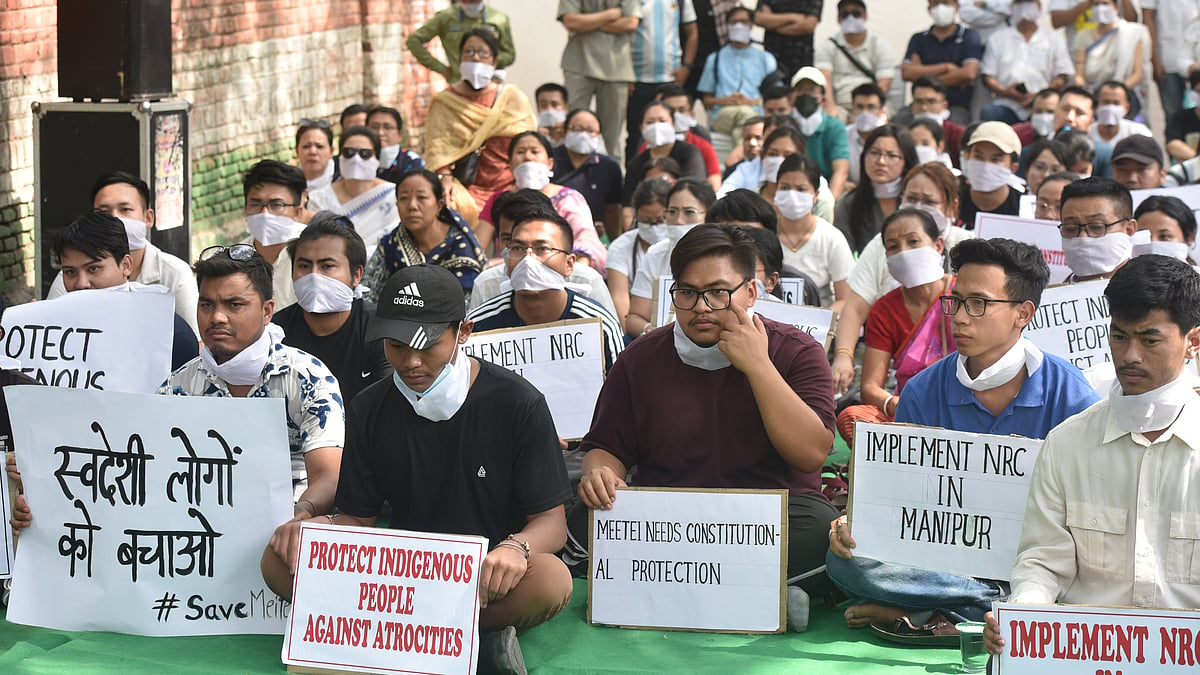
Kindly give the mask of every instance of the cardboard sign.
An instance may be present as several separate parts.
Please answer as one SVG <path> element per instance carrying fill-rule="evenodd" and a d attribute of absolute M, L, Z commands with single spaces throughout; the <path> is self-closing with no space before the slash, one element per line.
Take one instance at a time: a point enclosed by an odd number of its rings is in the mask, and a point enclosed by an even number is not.
<path fill-rule="evenodd" d="M 983 212 L 976 213 L 975 230 L 976 237 L 983 239 L 998 238 L 1006 238 L 1036 246 L 1041 250 L 1050 270 L 1049 284 L 1064 282 L 1072 272 L 1066 264 L 1061 242 L 1061 236 L 1056 222 L 1044 220 L 1026 219 Z"/>
<path fill-rule="evenodd" d="M 1200 612 L 1178 610 L 1057 605 L 1031 605 L 999 603 L 995 607 L 995 616 L 1006 644 L 997 661 L 996 674 L 1051 673 L 1058 675 L 1118 675 L 1122 673 L 1194 673 L 1200 661 Z"/>
<path fill-rule="evenodd" d="M 907 425 L 883 425 L 858 422 L 855 427 L 848 512 L 858 555 L 887 562 L 992 579 L 1008 579 L 1015 562 L 1031 473 L 1043 441 L 1019 437 L 986 435 Z"/>
<path fill-rule="evenodd" d="M 787 492 L 782 490 L 699 490 L 619 488 L 612 509 L 591 511 L 588 620 L 592 623 L 630 627 L 737 632 L 782 632 L 785 627 L 785 589 L 787 565 Z"/>
<path fill-rule="evenodd" d="M 655 282 L 652 300 L 653 306 L 652 314 L 654 327 L 664 326 L 674 321 L 674 309 L 669 290 L 673 282 L 672 275 L 655 278 Z"/>
<path fill-rule="evenodd" d="M 3 315 L 3 355 L 20 362 L 22 372 L 43 384 L 59 387 L 153 394 L 170 373 L 174 320 L 174 296 L 169 293 L 81 290 L 51 300 L 10 307 Z"/>
<path fill-rule="evenodd" d="M 282 650 L 282 662 L 294 666 L 356 672 L 475 673 L 478 651 L 477 628 L 480 610 L 478 597 L 479 569 L 488 551 L 488 540 L 482 537 L 420 533 L 397 530 L 339 526 L 310 520 L 301 524 L 300 551 L 294 585 L 292 610 Z"/>
<path fill-rule="evenodd" d="M 264 586 L 259 567 L 260 556 L 276 527 L 292 518 L 292 487 L 284 400 L 276 398 L 231 398 L 140 395 L 33 386 L 5 390 L 25 495 L 34 517 L 31 526 L 21 531 L 8 621 L 63 630 L 97 630 L 159 636 L 256 633 L 282 634 L 289 605 Z"/>
<path fill-rule="evenodd" d="M 589 430 L 597 399 L 605 378 L 602 327 L 600 318 L 570 320 L 511 329 L 503 329 L 472 334 L 461 348 L 464 353 L 506 368 L 522 376 L 537 388 L 546 398 L 559 436 L 568 440 L 581 438 Z"/>
<path fill-rule="evenodd" d="M 803 298 L 804 284 L 802 279 L 794 277 L 780 277 L 778 284 L 783 296 L 782 301 L 788 304 L 799 305 L 803 305 Z"/>
<path fill-rule="evenodd" d="M 1195 211 L 1200 211 L 1200 185 L 1193 184 L 1184 186 L 1131 190 L 1134 210 L 1148 197 L 1153 195 L 1172 196 L 1178 198 Z"/>
<path fill-rule="evenodd" d="M 1064 358 L 1082 369 L 1111 361 L 1108 339 L 1110 320 L 1108 302 L 1104 295 L 1108 280 L 1097 280 L 1080 283 L 1048 287 L 1043 291 L 1042 298 L 1033 318 L 1024 330 L 1024 336 L 1045 352 Z"/>
<path fill-rule="evenodd" d="M 0 478 L 0 515 L 3 519 L 0 523 L 0 580 L 11 578 L 14 556 L 14 549 L 11 528 L 9 524 L 12 513 L 12 501 L 15 497 L 15 485 L 10 485 L 11 481 L 6 475 Z M 5 452 L 0 452 L 0 460 L 5 459 Z"/>

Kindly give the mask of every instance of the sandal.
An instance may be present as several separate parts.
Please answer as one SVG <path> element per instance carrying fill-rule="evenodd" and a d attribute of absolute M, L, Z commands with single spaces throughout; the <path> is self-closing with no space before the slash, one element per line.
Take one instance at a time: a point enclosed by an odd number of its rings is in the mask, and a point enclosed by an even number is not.
<path fill-rule="evenodd" d="M 918 627 L 913 625 L 907 616 L 890 623 L 874 622 L 870 626 L 873 632 L 881 638 L 893 642 L 914 646 L 939 647 L 959 647 L 960 639 L 955 624 L 947 619 L 942 613 L 938 612 L 931 617 L 930 622 Z"/>

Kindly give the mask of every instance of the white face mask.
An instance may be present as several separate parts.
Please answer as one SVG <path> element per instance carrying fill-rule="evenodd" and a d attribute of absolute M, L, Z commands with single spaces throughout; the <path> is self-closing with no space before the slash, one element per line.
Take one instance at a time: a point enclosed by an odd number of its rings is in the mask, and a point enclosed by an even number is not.
<path fill-rule="evenodd" d="M 373 181 L 376 177 L 380 164 L 380 160 L 377 156 L 369 159 L 364 159 L 356 154 L 351 159 L 342 158 L 341 165 L 341 169 L 342 177 L 349 180 Z"/>
<path fill-rule="evenodd" d="M 673 225 L 667 224 L 667 232 L 672 248 L 685 235 L 697 225 L 693 224 L 683 224 Z"/>
<path fill-rule="evenodd" d="M 1118 126 L 1125 115 L 1125 110 L 1123 106 L 1117 105 L 1101 105 L 1096 110 L 1096 121 L 1099 125 L 1106 126 Z"/>
<path fill-rule="evenodd" d="M 131 251 L 144 249 L 147 245 L 148 231 L 148 225 L 144 222 L 133 218 L 119 217 L 125 227 L 129 248 Z"/>
<path fill-rule="evenodd" d="M 741 22 L 728 25 L 728 38 L 730 42 L 743 43 L 751 43 L 751 28 L 749 24 Z"/>
<path fill-rule="evenodd" d="M 895 279 L 905 288 L 912 288 L 937 281 L 942 279 L 944 274 L 944 260 L 942 254 L 937 252 L 934 248 L 927 246 L 901 251 L 887 257 L 887 267 L 890 275 Z"/>
<path fill-rule="evenodd" d="M 865 32 L 866 28 L 866 19 L 860 17 L 848 16 L 839 23 L 840 30 L 844 34 L 859 34 Z"/>
<path fill-rule="evenodd" d="M 940 112 L 924 112 L 915 114 L 913 118 L 922 119 L 927 119 L 932 121 L 940 126 L 944 126 L 944 122 L 949 118 L 950 114 L 949 110 L 944 110 Z"/>
<path fill-rule="evenodd" d="M 1197 396 L 1186 376 L 1180 376 L 1171 382 L 1151 391 L 1136 395 L 1125 395 L 1120 380 L 1114 380 L 1109 396 L 1110 406 L 1115 423 L 1122 431 L 1142 434 L 1166 429 L 1178 418 L 1185 405 Z"/>
<path fill-rule="evenodd" d="M 540 190 L 550 183 L 550 169 L 546 164 L 535 161 L 529 161 L 518 165 L 511 171 L 518 189 L 529 189 Z"/>
<path fill-rule="evenodd" d="M 1027 339 L 1022 337 L 995 363 L 981 372 L 978 377 L 972 379 L 968 374 L 965 365 L 968 357 L 959 353 L 956 376 L 961 385 L 973 391 L 984 391 L 998 387 L 1012 381 L 1020 372 L 1022 368 L 1026 369 L 1028 375 L 1032 376 L 1040 366 L 1043 360 L 1043 352 Z"/>
<path fill-rule="evenodd" d="M 538 112 L 539 126 L 546 128 L 552 128 L 564 124 L 566 119 L 566 111 L 559 109 L 546 109 Z"/>
<path fill-rule="evenodd" d="M 912 202 L 902 202 L 898 208 L 903 209 L 915 209 L 924 211 L 933 218 L 938 228 L 939 234 L 944 236 L 950 225 L 949 218 L 940 210 L 934 207 Z"/>
<path fill-rule="evenodd" d="M 401 146 L 398 144 L 383 146 L 379 157 L 379 164 L 384 167 L 391 167 L 395 162 L 399 155 Z"/>
<path fill-rule="evenodd" d="M 1129 259 L 1132 252 L 1132 238 L 1124 232 L 1110 232 L 1104 236 L 1096 238 L 1085 236 L 1061 239 L 1066 264 L 1076 276 L 1085 277 L 1111 273 L 1122 262 Z"/>
<path fill-rule="evenodd" d="M 783 217 L 792 220 L 798 220 L 810 214 L 816 198 L 813 194 L 796 190 L 777 190 L 774 197 L 774 203 Z"/>
<path fill-rule="evenodd" d="M 254 240 L 265 246 L 269 246 L 286 243 L 297 237 L 304 228 L 303 224 L 297 222 L 285 215 L 272 214 L 265 210 L 261 213 L 247 216 L 247 230 L 253 236 Z"/>
<path fill-rule="evenodd" d="M 568 132 L 564 138 L 564 144 L 569 151 L 582 155 L 590 155 L 596 153 L 599 148 L 599 138 L 587 132 Z"/>
<path fill-rule="evenodd" d="M 899 177 L 893 180 L 883 183 L 873 183 L 873 194 L 878 199 L 889 199 L 898 197 L 901 191 L 902 178 Z"/>
<path fill-rule="evenodd" d="M 1041 9 L 1035 2 L 1019 2 L 1012 5 L 1012 18 L 1014 23 L 1018 23 L 1022 21 L 1033 22 L 1037 22 L 1041 15 Z"/>
<path fill-rule="evenodd" d="M 298 303 L 307 312 L 317 314 L 342 312 L 351 310 L 354 299 L 362 295 L 361 287 L 353 289 L 337 279 L 317 273 L 310 273 L 293 281 Z"/>
<path fill-rule="evenodd" d="M 938 157 L 938 152 L 936 147 L 923 145 L 916 145 L 914 149 L 915 149 L 919 164 L 924 164 L 930 162 L 937 161 Z"/>
<path fill-rule="evenodd" d="M 864 111 L 857 114 L 854 119 L 854 125 L 859 134 L 864 136 L 879 127 L 883 125 L 886 121 L 883 116 Z"/>
<path fill-rule="evenodd" d="M 465 14 L 470 17 L 478 17 L 482 12 L 485 3 L 481 0 L 478 2 L 461 2 L 460 6 Z"/>
<path fill-rule="evenodd" d="M 979 160 L 968 159 L 963 166 L 963 170 L 972 188 L 980 192 L 987 193 L 994 192 L 1007 185 L 1013 176 L 1012 170 L 1007 167 L 992 163 Z"/>
<path fill-rule="evenodd" d="M 1042 113 L 1036 113 L 1032 114 L 1030 119 L 1031 125 L 1036 135 L 1043 138 L 1047 138 L 1053 135 L 1054 131 L 1054 112 L 1044 112 Z"/>
<path fill-rule="evenodd" d="M 1190 103 L 1192 107 L 1200 107 L 1200 93 L 1193 89 L 1189 89 L 1185 94 L 1185 100 Z"/>
<path fill-rule="evenodd" d="M 761 161 L 764 181 L 768 183 L 776 183 L 778 179 L 778 172 L 785 158 L 781 156 L 774 156 L 770 157 L 764 157 Z"/>
<path fill-rule="evenodd" d="M 933 21 L 934 25 L 938 27 L 945 27 L 954 23 L 957 12 L 953 5 L 940 4 L 929 10 Z"/>
<path fill-rule="evenodd" d="M 806 117 L 800 119 L 799 127 L 802 134 L 807 137 L 815 133 L 821 125 L 823 120 L 823 115 L 820 109 Z"/>
<path fill-rule="evenodd" d="M 674 346 L 681 361 L 687 365 L 709 371 L 719 370 L 733 365 L 716 344 L 709 347 L 702 347 L 693 342 L 686 334 L 677 319 L 673 329 Z M 753 317 L 753 307 L 746 308 L 748 317 Z M 701 297 L 700 302 L 705 302 Z"/>
<path fill-rule="evenodd" d="M 1117 11 L 1115 7 L 1108 5 L 1100 5 L 1092 8 L 1093 19 L 1099 24 L 1104 25 L 1111 25 L 1116 23 L 1119 19 Z"/>
<path fill-rule="evenodd" d="M 424 392 L 417 392 L 406 385 L 397 373 L 393 373 L 393 382 L 396 387 L 409 402 L 418 416 L 433 422 L 447 421 L 456 414 L 463 404 L 469 392 L 471 370 L 470 359 L 458 349 L 456 336 L 455 354 L 429 388 Z"/>
<path fill-rule="evenodd" d="M 548 291 L 560 291 L 566 289 L 566 279 L 560 273 L 549 267 L 532 255 L 526 255 L 512 270 L 510 274 L 511 287 L 515 291 L 531 291 L 535 292 Z"/>
<path fill-rule="evenodd" d="M 1131 238 L 1131 259 L 1142 255 L 1155 254 L 1174 258 L 1186 262 L 1190 249 L 1189 245 L 1183 242 L 1163 241 L 1152 241 L 1149 230 L 1138 230 Z"/>
<path fill-rule="evenodd" d="M 654 148 L 665 146 L 671 144 L 677 139 L 675 137 L 676 131 L 673 123 L 657 122 L 648 125 L 642 129 L 643 138 L 649 147 Z"/>
<path fill-rule="evenodd" d="M 483 89 L 492 79 L 496 72 L 494 66 L 488 63 L 468 61 L 465 61 L 460 64 L 460 68 L 462 80 L 476 90 Z"/>
<path fill-rule="evenodd" d="M 206 369 L 228 385 L 243 386 L 257 384 L 267 362 L 273 344 L 281 341 L 284 336 L 282 328 L 270 322 L 257 340 L 222 364 L 218 364 L 206 344 L 201 347 L 201 360 Z"/>
<path fill-rule="evenodd" d="M 312 180 L 307 181 L 307 189 L 310 194 L 331 184 L 335 168 L 335 161 L 331 158 L 327 164 L 323 174 Z"/>
<path fill-rule="evenodd" d="M 666 224 L 637 221 L 638 237 L 643 241 L 653 244 L 668 238 L 668 226 Z"/>
<path fill-rule="evenodd" d="M 698 124 L 696 120 L 691 114 L 679 112 L 673 112 L 674 130 L 678 133 L 686 133 Z"/>

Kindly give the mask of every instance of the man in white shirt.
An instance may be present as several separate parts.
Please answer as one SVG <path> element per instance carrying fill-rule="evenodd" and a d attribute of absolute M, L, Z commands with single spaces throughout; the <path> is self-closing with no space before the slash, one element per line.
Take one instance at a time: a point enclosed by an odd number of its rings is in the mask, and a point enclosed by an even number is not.
<path fill-rule="evenodd" d="M 899 63 L 897 56 L 888 42 L 878 34 L 867 30 L 868 15 L 864 0 L 840 0 L 837 5 L 840 34 L 816 43 L 813 65 L 826 77 L 832 95 L 826 97 L 826 113 L 843 120 L 852 120 L 848 115 L 854 89 L 863 84 L 875 84 L 885 92 L 889 90 Z"/>
<path fill-rule="evenodd" d="M 1105 144 L 1111 147 L 1132 135 L 1152 136 L 1150 129 L 1143 124 L 1126 118 L 1131 109 L 1131 92 L 1124 83 L 1114 80 L 1102 84 L 1097 91 L 1097 106 L 1095 116 L 1095 122 L 1088 131 L 1088 136 L 1095 144 Z"/>
<path fill-rule="evenodd" d="M 1196 51 L 1195 41 L 1187 38 L 1189 29 L 1194 31 L 1200 22 L 1200 3 L 1174 0 L 1141 0 L 1143 22 L 1149 30 L 1152 40 L 1152 58 L 1153 76 L 1158 85 L 1165 118 L 1169 119 L 1182 108 L 1184 94 L 1188 90 L 1187 79 L 1192 67 L 1200 58 Z"/>
<path fill-rule="evenodd" d="M 1200 399 L 1184 377 L 1185 363 L 1200 351 L 1200 277 L 1186 263 L 1161 255 L 1144 255 L 1130 261 L 1114 275 L 1105 292 L 1111 312 L 1109 343 L 1118 380 L 1107 399 L 1066 421 L 1048 434 L 1033 471 L 1017 559 L 1012 576 L 1012 602 L 1152 607 L 1200 607 L 1200 581 L 1191 570 L 1191 555 L 1179 555 L 1178 547 L 1192 543 L 1179 538 L 1189 521 L 1182 517 L 1200 511 L 1200 492 L 1188 488 L 1200 475 L 1193 457 L 1200 448 Z M 989 652 L 999 654 L 1005 643 L 993 615 L 988 613 L 985 640 Z"/>
<path fill-rule="evenodd" d="M 1001 28 L 987 38 L 980 72 L 984 86 L 995 96 L 995 101 L 982 109 L 981 118 L 986 121 L 1002 121 L 1013 125 L 1030 117 L 1032 103 L 1037 92 L 1049 88 L 1060 89 L 1074 73 L 1074 65 L 1062 36 L 1056 32 L 1041 29 L 1038 24 L 1042 13 L 1040 0 L 1018 0 L 1012 4 L 1012 26 Z"/>

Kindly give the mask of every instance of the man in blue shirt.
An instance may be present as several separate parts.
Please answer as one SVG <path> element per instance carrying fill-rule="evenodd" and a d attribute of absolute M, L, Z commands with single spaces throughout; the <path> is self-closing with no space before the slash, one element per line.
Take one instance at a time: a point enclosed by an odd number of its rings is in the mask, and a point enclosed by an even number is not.
<path fill-rule="evenodd" d="M 982 40 L 978 32 L 957 23 L 958 0 L 929 0 L 929 11 L 934 22 L 930 29 L 914 34 L 910 39 L 900 73 L 905 81 L 912 82 L 922 76 L 933 76 L 946 85 L 952 121 L 965 127 L 971 120 L 970 107 L 973 89 L 978 73 L 983 52 Z"/>
<path fill-rule="evenodd" d="M 973 239 L 960 243 L 949 254 L 958 278 L 950 295 L 942 297 L 942 311 L 952 317 L 952 332 L 958 350 L 913 377 L 903 389 L 895 421 L 967 432 L 1044 438 L 1051 428 L 1100 400 L 1077 368 L 1062 358 L 1044 353 L 1020 334 L 1035 314 L 1050 271 L 1037 247 L 1005 239 Z M 852 557 L 854 542 L 844 516 L 831 524 L 827 573 L 847 595 L 865 601 L 846 610 L 846 623 L 853 628 L 869 625 L 883 638 L 922 644 L 959 644 L 953 623 L 962 620 L 981 621 L 993 602 L 1008 595 L 1008 584 Z"/>
<path fill-rule="evenodd" d="M 716 132 L 739 137 L 746 119 L 763 114 L 760 83 L 777 68 L 776 58 L 771 54 L 752 46 L 751 31 L 753 12 L 746 7 L 736 6 L 726 14 L 729 42 L 717 52 L 708 56 L 697 88 L 703 95 L 703 101 L 712 119 L 710 126 Z"/>

